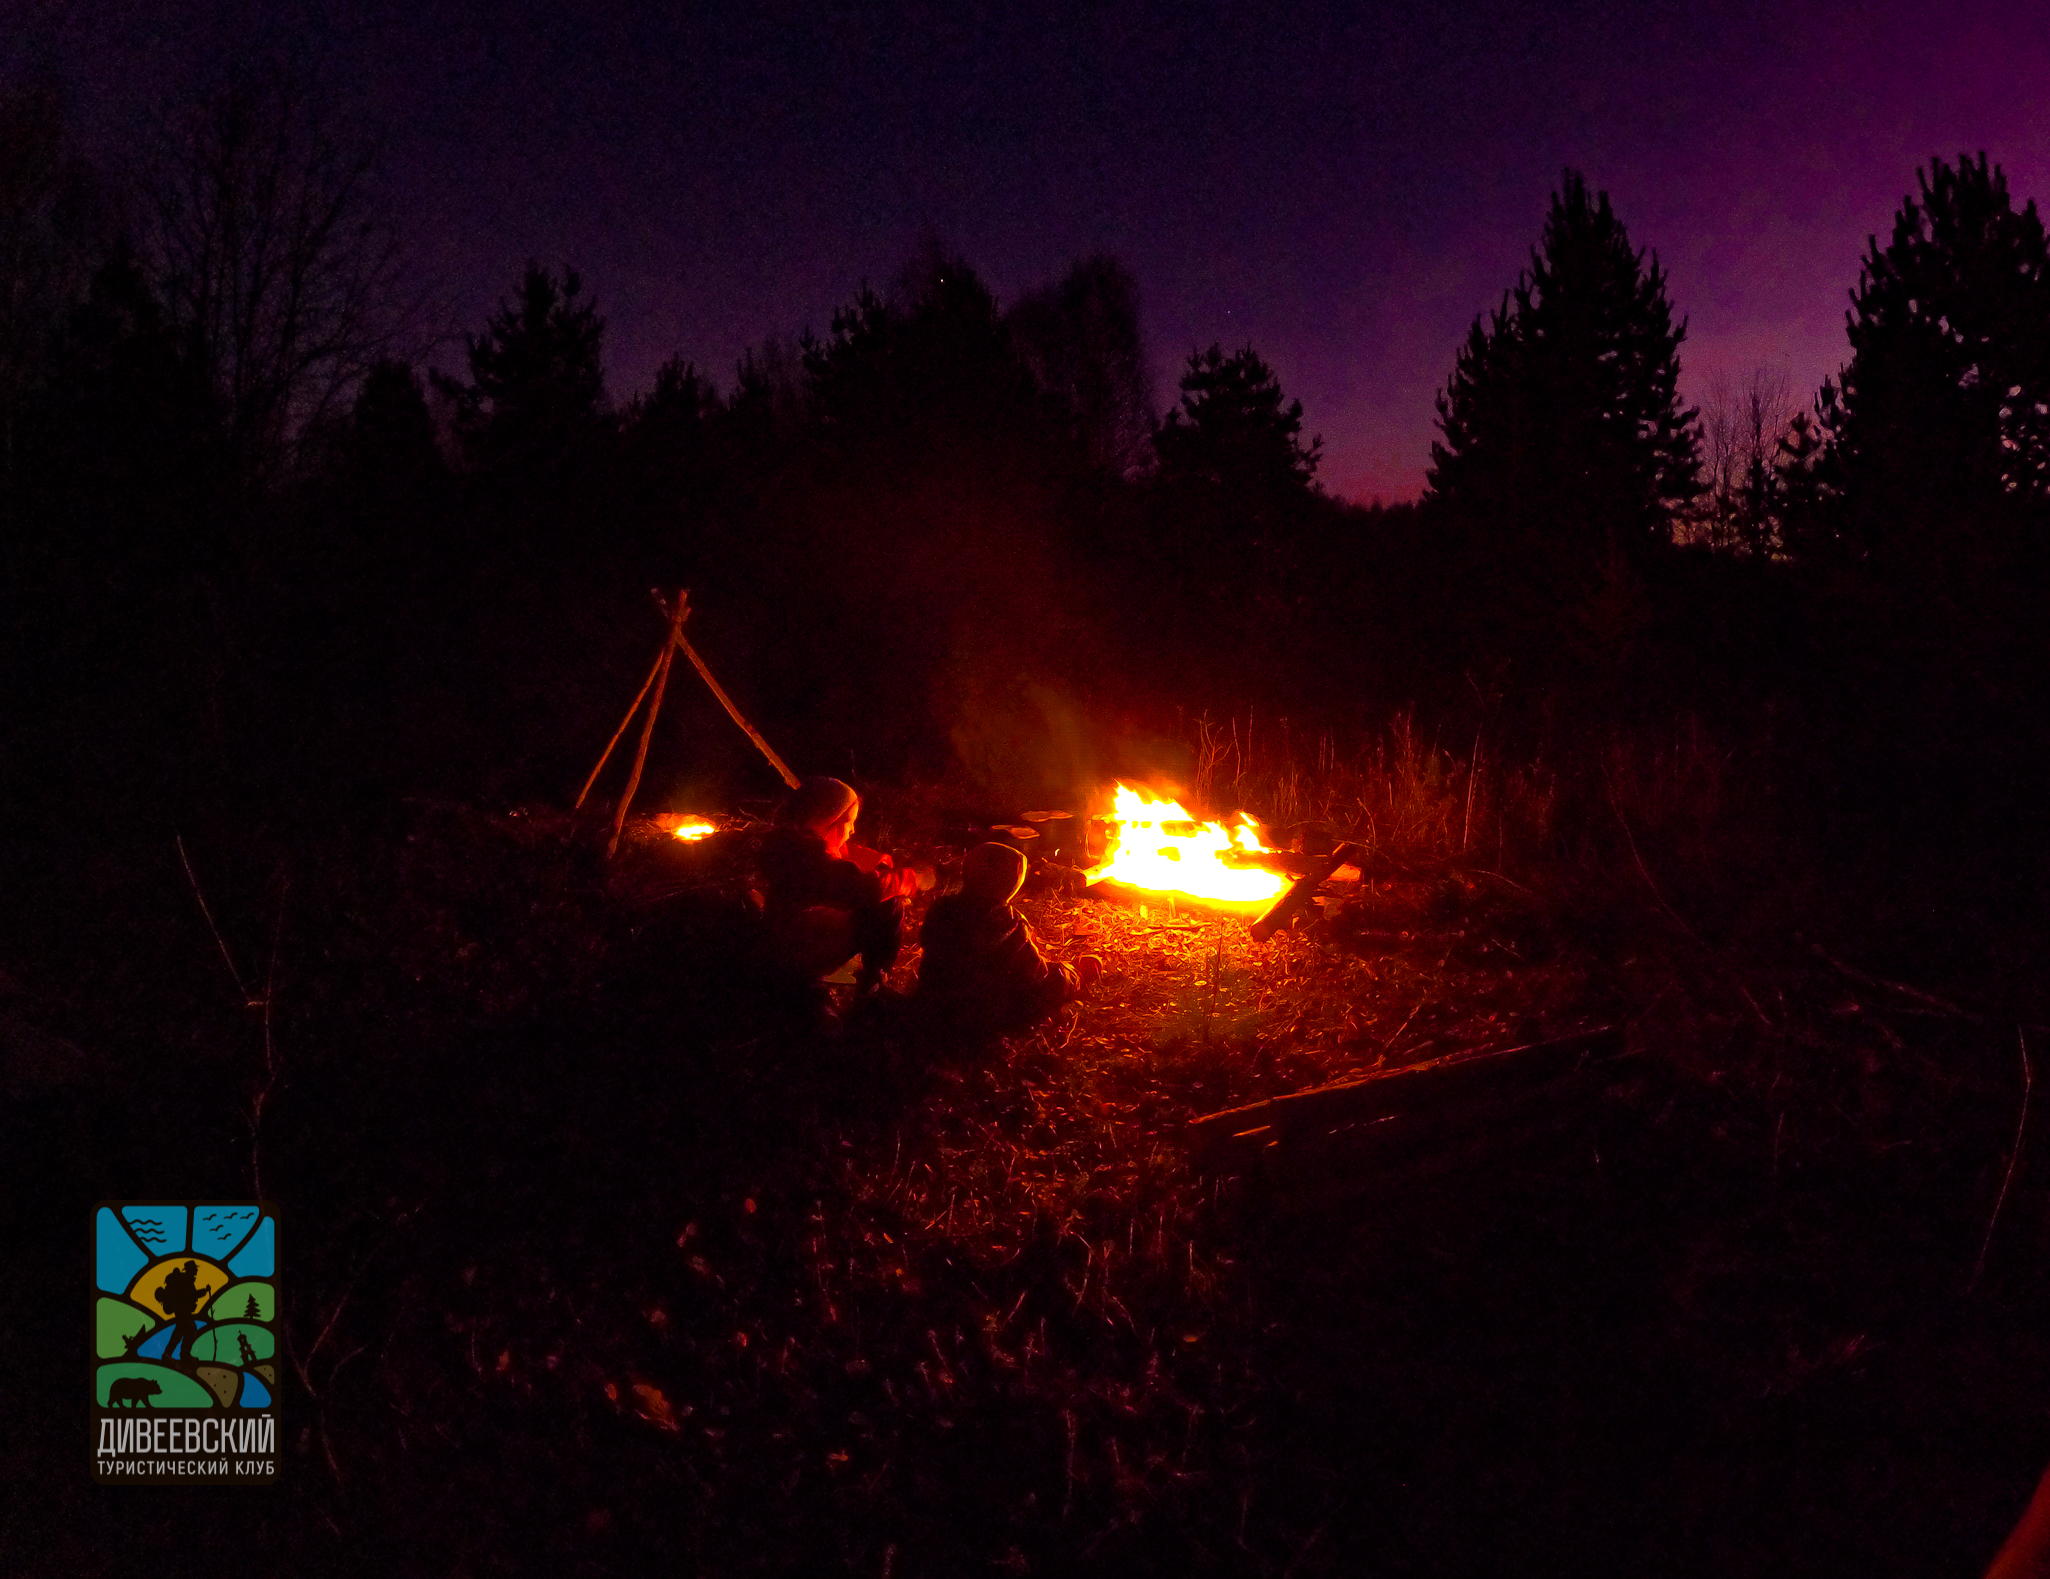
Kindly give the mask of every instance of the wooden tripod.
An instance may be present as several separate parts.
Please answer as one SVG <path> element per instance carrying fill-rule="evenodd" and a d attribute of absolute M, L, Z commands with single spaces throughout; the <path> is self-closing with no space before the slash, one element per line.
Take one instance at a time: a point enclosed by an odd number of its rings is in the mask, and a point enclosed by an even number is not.
<path fill-rule="evenodd" d="M 668 632 L 652 669 L 577 797 L 574 808 L 581 809 L 613 751 L 652 690 L 627 784 L 617 806 L 607 853 L 609 860 L 616 852 L 630 804 L 638 788 L 654 726 L 663 699 L 674 654 L 681 650 L 731 717 L 792 789 L 799 785 L 797 776 L 741 713 L 681 631 L 688 614 L 688 589 L 680 589 L 673 610 L 656 588 L 650 594 L 668 622 Z"/>

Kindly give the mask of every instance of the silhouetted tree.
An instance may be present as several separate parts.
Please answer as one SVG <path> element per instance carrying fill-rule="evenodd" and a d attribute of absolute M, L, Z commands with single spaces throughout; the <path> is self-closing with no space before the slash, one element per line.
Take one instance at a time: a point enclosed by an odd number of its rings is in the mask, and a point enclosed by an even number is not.
<path fill-rule="evenodd" d="M 1057 399 L 1071 416 L 1090 463 L 1116 476 L 1131 476 L 1151 460 L 1149 442 L 1157 421 L 1151 377 L 1141 331 L 1137 282 L 1121 261 L 1098 253 L 1077 262 L 1059 282 L 1023 297 L 1005 316 L 1018 350 L 1042 390 Z"/>
<path fill-rule="evenodd" d="M 54 90 L 39 88 L 0 94 L 0 489 L 14 480 L 22 425 L 35 395 L 50 373 L 50 362 L 67 313 L 83 294 L 90 272 L 96 202 L 91 173 L 69 144 L 61 104 Z"/>
<path fill-rule="evenodd" d="M 789 737 L 792 751 L 829 759 L 857 747 L 864 772 L 884 763 L 943 760 L 949 723 L 942 694 L 974 666 L 1011 669 L 1058 638 L 1060 611 L 1046 609 L 1062 542 L 1062 506 L 1087 472 L 1072 416 L 1038 387 L 989 288 L 962 259 L 929 242 L 884 295 L 866 288 L 834 317 L 828 335 L 804 337 L 801 400 L 766 358 L 744 372 L 724 426 L 751 475 L 735 491 L 734 517 L 750 522 L 726 560 L 752 560 L 751 582 L 776 594 L 750 625 L 765 634 L 757 668 L 765 707 L 806 722 Z"/>
<path fill-rule="evenodd" d="M 1825 447 L 1821 429 L 1810 411 L 1794 411 L 1777 446 L 1773 474 L 1774 501 L 1779 520 L 1781 545 L 1789 558 L 1813 564 L 1833 554 L 1837 539 L 1836 509 L 1825 476 Z"/>
<path fill-rule="evenodd" d="M 422 574 L 439 569 L 435 581 L 446 582 L 447 560 L 460 557 L 464 544 L 450 517 L 453 489 L 419 376 L 407 363 L 386 359 L 376 364 L 364 379 L 336 441 L 334 463 L 317 494 L 301 512 L 310 537 L 298 576 L 308 597 L 332 607 L 345 624 L 361 620 L 403 623 L 413 612 L 404 606 L 414 595 L 444 596 L 445 586 L 422 587 Z"/>
<path fill-rule="evenodd" d="M 1202 483 L 1255 507 L 1308 495 L 1321 457 L 1321 436 L 1305 446 L 1300 442 L 1302 407 L 1299 399 L 1285 405 L 1278 378 L 1250 346 L 1227 357 L 1215 343 L 1207 351 L 1193 352 L 1180 382 L 1180 399 L 1154 436 L 1163 481 L 1172 484 Z"/>
<path fill-rule="evenodd" d="M 606 423 L 602 356 L 604 321 L 591 301 L 579 301 L 583 281 L 572 268 L 559 278 L 535 261 L 528 262 L 515 294 L 502 302 L 481 335 L 467 336 L 468 383 L 437 374 L 435 383 L 455 404 L 457 433 L 472 464 L 481 469 L 530 473 L 558 468 L 586 446 Z"/>
<path fill-rule="evenodd" d="M 813 416 L 829 443 L 881 447 L 875 458 L 915 464 L 933 457 L 937 446 L 958 452 L 964 444 L 983 451 L 1033 442 L 1045 428 L 1038 391 L 1004 326 L 994 297 L 964 260 L 930 248 L 906 268 L 893 301 L 864 289 L 853 305 L 835 312 L 829 337 L 804 341 L 803 354 Z"/>
<path fill-rule="evenodd" d="M 620 457 L 622 516 L 633 539 L 637 559 L 651 579 L 666 583 L 680 575 L 695 576 L 701 562 L 693 551 L 708 515 L 720 507 L 725 487 L 717 461 L 724 407 L 713 384 L 683 359 L 671 358 L 658 369 L 652 390 L 633 399 L 622 415 Z"/>
<path fill-rule="evenodd" d="M 1834 706 L 1873 810 L 1916 826 L 1917 839 L 1937 840 L 1960 828 L 2033 826 L 2050 724 L 2050 632 L 2041 604 L 2050 579 L 2050 247 L 2033 203 L 2016 211 L 2003 173 L 1985 157 L 1932 161 L 1898 211 L 1889 241 L 1871 240 L 1847 319 L 1852 357 L 1816 401 L 1821 450 L 1785 476 L 1807 496 L 1798 510 L 1789 498 L 1790 544 L 1822 572 L 1840 690 Z"/>
<path fill-rule="evenodd" d="M 715 386 L 689 362 L 673 356 L 658 369 L 652 390 L 629 403 L 626 419 L 628 425 L 652 434 L 657 432 L 674 437 L 688 436 L 695 443 L 721 405 Z"/>
<path fill-rule="evenodd" d="M 1890 562 L 1909 578 L 1986 555 L 2008 568 L 2050 497 L 2050 252 L 2034 203 L 2015 211 L 2003 173 L 1982 154 L 1952 166 L 1939 159 L 1918 175 L 1919 194 L 1904 198 L 1887 245 L 1871 240 L 1847 319 L 1852 354 L 1838 381 L 1825 384 L 1818 404 L 1828 449 L 1827 478 L 1842 498 L 1841 526 L 1852 554 Z"/>
<path fill-rule="evenodd" d="M 1553 197 L 1539 245 L 1501 306 L 1475 321 L 1437 405 L 1442 441 L 1434 442 L 1426 496 L 1522 570 L 1549 559 L 1571 588 L 1606 561 L 1634 562 L 1669 539 L 1674 515 L 1700 492 L 1693 411 L 1682 406 L 1676 389 L 1684 324 L 1673 325 L 1663 270 L 1631 243 L 1605 192 L 1591 197 L 1581 174 L 1568 170 Z"/>
<path fill-rule="evenodd" d="M 1709 547 L 1759 558 L 1769 557 L 1781 549 L 1778 507 L 1781 455 L 1792 417 L 1788 377 L 1783 369 L 1758 367 L 1738 386 L 1720 374 L 1713 382 L 1702 426 L 1706 447 L 1705 486 L 1692 524 Z"/>
<path fill-rule="evenodd" d="M 153 285 L 211 390 L 232 476 L 244 496 L 274 481 L 292 461 L 299 437 L 334 412 L 404 326 L 400 253 L 395 232 L 374 201 L 372 150 L 332 134 L 301 83 L 283 72 L 238 72 L 222 90 L 158 125 L 145 188 L 148 219 L 146 253 Z"/>
<path fill-rule="evenodd" d="M 118 247 L 93 274 L 85 299 L 71 311 L 53 353 L 53 369 L 43 406 L 46 431 L 40 465 L 50 498 L 46 520 L 107 571 L 143 576 L 208 569 L 209 554 L 181 539 L 208 500 L 219 436 L 208 419 L 208 392 L 203 369 L 188 355 L 188 339 L 168 320 L 139 260 L 126 247 Z M 123 541 L 118 565 L 98 533 L 118 531 Z"/>
<path fill-rule="evenodd" d="M 7 644 L 17 667 L 2 680 L 11 694 L 39 699 L 41 706 L 16 711 L 18 723 L 100 716 L 105 725 L 82 738 L 72 730 L 62 749 L 19 753 L 24 759 L 64 765 L 49 789 L 62 797 L 146 782 L 172 796 L 184 793 L 195 748 L 218 745 L 225 637 L 218 590 L 224 583 L 217 431 L 208 420 L 207 390 L 132 255 L 121 249 L 93 275 L 86 299 L 68 315 L 36 402 L 33 449 L 23 453 L 20 487 L 0 536 L 0 622 L 20 639 Z"/>
<path fill-rule="evenodd" d="M 1153 437 L 1158 462 L 1148 556 L 1157 567 L 1141 574 L 1177 588 L 1181 609 L 1160 609 L 1171 627 L 1193 618 L 1213 634 L 1240 643 L 1257 633 L 1278 636 L 1283 619 L 1294 611 L 1304 544 L 1319 502 L 1313 478 L 1320 459 L 1321 439 L 1301 442 L 1301 401 L 1285 401 L 1277 376 L 1250 346 L 1228 356 L 1216 345 L 1191 355 L 1180 382 L 1180 399 Z"/>
<path fill-rule="evenodd" d="M 395 501 L 435 491 L 446 470 L 421 382 L 410 364 L 385 358 L 372 367 L 356 393 L 346 437 L 346 457 L 353 484 L 359 492 Z"/>
<path fill-rule="evenodd" d="M 773 335 L 760 344 L 746 349 L 737 362 L 734 389 L 726 407 L 738 426 L 767 444 L 786 443 L 807 417 L 809 395 L 802 348 Z"/>

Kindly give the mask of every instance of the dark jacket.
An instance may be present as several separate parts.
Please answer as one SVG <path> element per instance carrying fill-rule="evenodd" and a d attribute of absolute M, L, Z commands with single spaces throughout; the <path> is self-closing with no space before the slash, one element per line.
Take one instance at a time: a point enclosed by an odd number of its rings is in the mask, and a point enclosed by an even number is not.
<path fill-rule="evenodd" d="M 927 914 L 921 934 L 923 951 L 917 994 L 930 1010 L 964 1030 L 1000 1034 L 1024 1029 L 1053 1012 L 1077 991 L 1079 981 L 1071 967 L 1046 959 L 1029 925 L 1009 904 L 994 906 L 962 892 L 936 899 Z"/>
<path fill-rule="evenodd" d="M 898 956 L 906 907 L 903 898 L 885 898 L 884 879 L 849 860 L 832 856 L 820 836 L 804 828 L 777 827 L 764 838 L 757 865 L 764 891 L 764 928 L 770 959 L 778 971 L 800 978 L 816 978 L 858 954 L 867 973 L 887 972 Z"/>
<path fill-rule="evenodd" d="M 776 827 L 763 840 L 758 865 L 764 885 L 769 912 L 822 906 L 853 912 L 874 908 L 883 901 L 883 884 L 876 872 L 866 872 L 849 860 L 830 855 L 822 838 L 806 828 Z"/>

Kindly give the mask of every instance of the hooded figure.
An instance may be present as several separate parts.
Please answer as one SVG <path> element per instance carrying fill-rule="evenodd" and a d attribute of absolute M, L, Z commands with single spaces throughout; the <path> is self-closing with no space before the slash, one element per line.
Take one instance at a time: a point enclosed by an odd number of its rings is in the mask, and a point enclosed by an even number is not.
<path fill-rule="evenodd" d="M 978 1038 L 1020 1032 L 1091 989 L 1101 972 L 1102 961 L 1086 954 L 1073 966 L 1046 959 L 1031 928 L 1010 904 L 1024 882 L 1026 858 L 1007 845 L 991 842 L 972 848 L 964 858 L 962 890 L 933 902 L 920 933 L 923 952 L 916 997 L 941 1026 Z"/>
<path fill-rule="evenodd" d="M 860 809 L 859 795 L 841 780 L 809 778 L 793 790 L 761 850 L 760 869 L 765 888 L 765 919 L 773 952 L 783 969 L 803 980 L 815 981 L 859 954 L 858 994 L 874 993 L 899 954 L 907 899 L 918 883 L 910 869 L 897 869 L 889 856 L 859 851 L 849 843 Z"/>

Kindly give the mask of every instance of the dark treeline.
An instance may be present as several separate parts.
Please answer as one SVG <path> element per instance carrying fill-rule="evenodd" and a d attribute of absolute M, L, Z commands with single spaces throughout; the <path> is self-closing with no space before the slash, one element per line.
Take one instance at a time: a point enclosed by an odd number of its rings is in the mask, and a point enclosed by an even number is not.
<path fill-rule="evenodd" d="M 1656 259 L 1632 243 L 1606 198 L 1568 171 L 1525 270 L 1454 352 L 1425 499 L 1415 505 L 1358 507 L 1319 488 L 1319 442 L 1253 347 L 1196 350 L 1160 411 L 1130 272 L 1100 256 L 1006 305 L 944 247 L 927 246 L 885 293 L 865 290 L 820 333 L 761 343 L 723 386 L 682 360 L 624 402 L 607 392 L 602 313 L 573 269 L 530 264 L 446 371 L 430 375 L 368 159 L 332 135 L 285 85 L 253 78 L 164 123 L 137 176 L 120 188 L 73 154 L 54 98 L 19 93 L 0 105 L 0 550 L 9 723 L 0 782 L 17 811 L 45 821 L 92 809 L 157 819 L 415 793 L 566 799 L 632 696 L 660 638 L 646 589 L 691 587 L 696 638 L 736 694 L 801 767 L 874 779 L 964 770 L 1024 795 L 1071 789 L 1087 752 L 1251 706 L 1303 730 L 1370 726 L 1403 707 L 1532 754 L 1686 712 L 1750 744 L 1817 829 L 1981 839 L 2028 825 L 2044 761 L 2046 490 L 2050 490 L 2050 293 L 2043 226 L 1984 157 L 1932 161 L 1856 282 L 1846 366 L 1804 410 L 1765 375 L 1698 415 L 1677 395 L 1683 334 Z M 774 783 L 696 686 L 683 687 L 657 763 L 670 784 L 766 795 Z"/>

